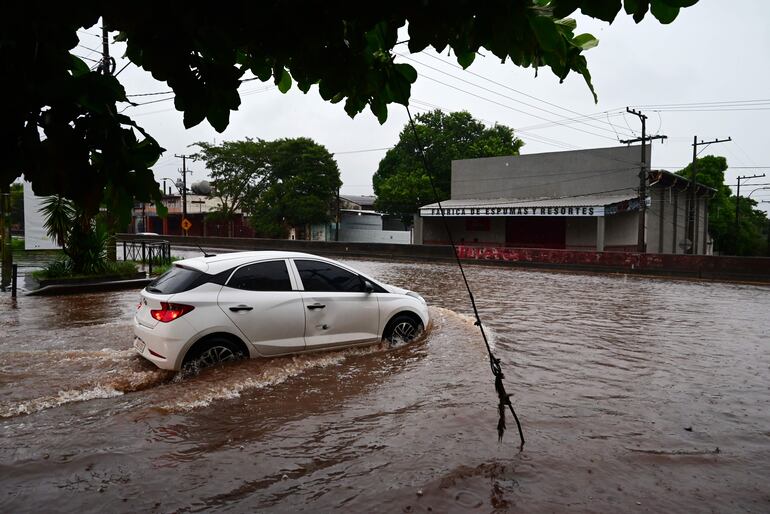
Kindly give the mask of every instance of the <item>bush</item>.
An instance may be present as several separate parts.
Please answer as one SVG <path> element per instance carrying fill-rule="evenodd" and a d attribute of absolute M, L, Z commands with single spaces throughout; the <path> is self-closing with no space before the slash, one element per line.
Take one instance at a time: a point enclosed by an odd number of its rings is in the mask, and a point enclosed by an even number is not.
<path fill-rule="evenodd" d="M 68 279 L 114 277 L 119 278 L 133 278 L 138 271 L 136 263 L 129 261 L 105 261 L 98 271 L 87 273 L 81 271 L 77 272 L 74 270 L 71 259 L 65 257 L 51 263 L 42 270 L 33 272 L 33 276 L 38 280 L 47 280 Z"/>

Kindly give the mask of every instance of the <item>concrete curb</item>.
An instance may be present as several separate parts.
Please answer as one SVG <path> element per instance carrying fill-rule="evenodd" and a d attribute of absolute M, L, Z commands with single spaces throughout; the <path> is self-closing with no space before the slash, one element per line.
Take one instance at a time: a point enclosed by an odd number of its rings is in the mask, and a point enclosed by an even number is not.
<path fill-rule="evenodd" d="M 155 278 L 143 278 L 141 279 L 136 279 L 109 281 L 97 281 L 82 283 L 48 285 L 28 292 L 24 296 L 47 296 L 71 294 L 80 294 L 92 292 L 97 292 L 127 289 L 141 289 Z"/>

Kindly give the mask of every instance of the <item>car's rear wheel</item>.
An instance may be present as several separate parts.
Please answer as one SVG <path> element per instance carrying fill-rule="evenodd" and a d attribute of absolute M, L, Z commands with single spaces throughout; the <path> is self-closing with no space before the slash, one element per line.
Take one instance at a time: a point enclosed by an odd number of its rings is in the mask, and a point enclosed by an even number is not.
<path fill-rule="evenodd" d="M 224 338 L 213 338 L 193 348 L 188 354 L 185 359 L 183 367 L 188 370 L 201 369 L 239 360 L 245 357 L 243 351 L 236 345 Z"/>
<path fill-rule="evenodd" d="M 423 329 L 423 324 L 411 316 L 405 315 L 399 315 L 392 319 L 385 334 L 385 339 L 393 345 L 401 343 L 407 343 L 419 336 Z"/>

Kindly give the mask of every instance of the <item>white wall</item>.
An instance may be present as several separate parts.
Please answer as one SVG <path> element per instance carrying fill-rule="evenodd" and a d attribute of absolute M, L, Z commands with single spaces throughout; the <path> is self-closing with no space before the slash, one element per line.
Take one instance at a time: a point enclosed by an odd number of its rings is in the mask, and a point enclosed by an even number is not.
<path fill-rule="evenodd" d="M 43 225 L 44 224 L 43 217 L 40 211 L 44 197 L 35 196 L 30 183 L 25 181 L 24 184 L 24 208 L 25 230 L 25 250 L 43 250 L 58 249 L 62 248 L 46 235 L 46 231 Z"/>

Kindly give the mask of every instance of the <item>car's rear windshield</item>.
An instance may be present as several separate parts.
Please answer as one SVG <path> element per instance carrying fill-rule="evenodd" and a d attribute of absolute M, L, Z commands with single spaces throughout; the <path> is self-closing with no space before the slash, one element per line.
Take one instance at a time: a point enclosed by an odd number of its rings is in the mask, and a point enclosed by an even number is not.
<path fill-rule="evenodd" d="M 149 292 L 163 294 L 173 294 L 189 290 L 201 284 L 204 273 L 192 269 L 174 266 L 169 270 L 161 275 L 145 287 Z"/>

